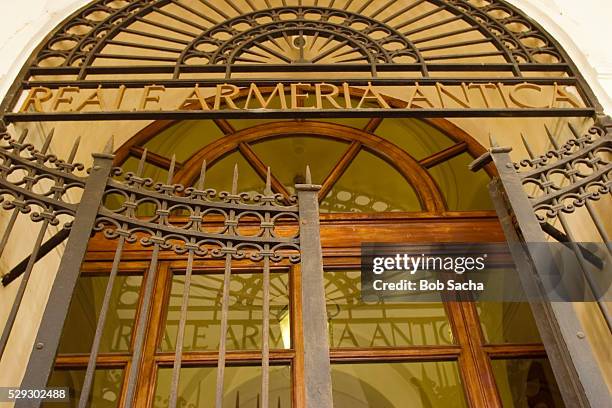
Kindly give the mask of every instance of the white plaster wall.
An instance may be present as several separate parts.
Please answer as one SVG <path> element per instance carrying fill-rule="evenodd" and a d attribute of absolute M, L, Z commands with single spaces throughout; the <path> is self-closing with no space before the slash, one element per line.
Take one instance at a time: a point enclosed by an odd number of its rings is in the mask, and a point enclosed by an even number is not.
<path fill-rule="evenodd" d="M 612 26 L 609 21 L 612 10 L 612 1 L 608 0 L 506 0 L 522 10 L 529 16 L 536 21 L 557 40 L 568 53 L 590 85 L 604 108 L 606 114 L 610 115 L 612 111 L 612 48 L 609 43 L 612 38 Z"/>
<path fill-rule="evenodd" d="M 612 26 L 609 22 L 609 18 L 612 13 L 612 0 L 508 0 L 538 22 L 553 36 L 557 39 L 570 55 L 593 89 L 608 115 L 612 113 L 612 49 L 608 44 L 612 36 Z M 18 1 L 0 0 L 0 98 L 4 97 L 5 93 L 32 51 L 47 34 L 72 12 L 86 4 L 89 0 L 22 0 Z"/>

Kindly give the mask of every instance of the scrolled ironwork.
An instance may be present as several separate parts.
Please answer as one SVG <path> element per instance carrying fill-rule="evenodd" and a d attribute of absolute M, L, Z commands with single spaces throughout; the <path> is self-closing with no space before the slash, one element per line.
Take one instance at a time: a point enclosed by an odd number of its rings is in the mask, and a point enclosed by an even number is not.
<path fill-rule="evenodd" d="M 182 255 L 191 249 L 196 256 L 223 258 L 229 250 L 235 259 L 247 257 L 253 260 L 266 256 L 275 263 L 287 258 L 292 262 L 299 262 L 299 219 L 296 196 L 286 197 L 271 191 L 269 178 L 264 193 L 239 193 L 236 188 L 238 175 L 236 171 L 232 191 L 218 191 L 204 186 L 206 166 L 203 162 L 200 182 L 188 188 L 172 182 L 173 168 L 167 182 L 158 182 L 142 176 L 143 155 L 138 171 L 125 173 L 119 168 L 114 168 L 107 180 L 94 231 L 102 233 L 106 239 L 123 238 L 126 243 L 140 242 L 144 246 L 159 244 L 161 249 L 170 250 Z M 0 205 L 3 210 L 12 211 L 7 228 L 3 233 L 0 249 L 4 249 L 19 214 L 28 214 L 33 222 L 70 229 L 79 204 L 72 202 L 67 197 L 71 190 L 77 190 L 82 194 L 92 169 L 84 171 L 85 165 L 74 161 L 80 142 L 75 142 L 66 160 L 60 159 L 49 151 L 53 136 L 53 131 L 47 136 L 41 149 L 26 141 L 27 130 L 18 138 L 13 138 L 3 124 L 0 135 Z M 278 224 L 295 224 L 294 231 L 277 233 Z"/>
<path fill-rule="evenodd" d="M 104 194 L 106 198 L 100 208 L 96 230 L 103 232 L 105 237 L 113 239 L 123 235 L 133 242 L 138 238 L 143 246 L 159 244 L 163 250 L 174 250 L 178 254 L 183 254 L 191 248 L 196 255 L 222 259 L 229 252 L 234 259 L 262 260 L 264 255 L 277 262 L 284 258 L 298 263 L 299 234 L 277 234 L 276 226 L 283 221 L 298 225 L 297 205 L 285 205 L 283 196 L 273 193 L 270 188 L 270 175 L 264 193 L 241 193 L 237 192 L 238 172 L 235 168 L 232 191 L 218 191 L 204 186 L 206 163 L 202 165 L 200 181 L 195 187 L 186 188 L 179 184 L 172 183 L 174 159 L 166 182 L 155 182 L 149 178 L 142 177 L 143 166 L 146 159 L 146 151 L 142 157 L 137 171 L 122 175 L 119 169 L 114 170 L 115 179 L 110 179 Z M 112 197 L 119 198 L 119 203 L 112 204 Z M 291 197 L 290 203 L 296 203 L 296 197 Z M 121 174 L 123 181 L 116 180 Z"/>
<path fill-rule="evenodd" d="M 507 3 L 500 1 L 491 1 L 481 2 L 479 6 L 474 2 L 462 0 L 450 0 L 454 8 L 468 16 L 484 30 L 490 33 L 497 39 L 500 46 L 517 63 L 553 64 L 567 62 L 562 53 L 557 47 L 552 39 L 516 8 Z"/>
<path fill-rule="evenodd" d="M 602 126 L 596 125 L 581 133 L 573 125 L 569 126 L 574 137 L 559 146 L 551 133 L 546 130 L 553 148 L 541 155 L 535 155 L 526 139 L 523 140 L 530 157 L 513 164 L 528 193 L 530 201 L 540 223 L 546 223 L 551 219 L 557 218 L 560 213 L 573 213 L 577 208 L 585 206 L 590 201 L 595 201 L 612 192 L 612 163 L 609 158 L 612 153 L 612 135 Z"/>
<path fill-rule="evenodd" d="M 272 71 L 280 64 L 286 70 L 325 72 L 335 64 L 342 63 L 355 67 L 361 65 L 376 78 L 379 65 L 387 71 L 405 71 L 412 63 L 423 77 L 429 77 L 429 70 L 444 70 L 473 71 L 464 58 L 485 58 L 484 63 L 501 64 L 516 77 L 523 77 L 522 70 L 561 72 L 576 76 L 565 54 L 551 37 L 516 8 L 502 0 L 477 2 L 466 0 L 427 0 L 398 5 L 393 11 L 373 7 L 372 2 L 332 2 L 325 4 L 315 1 L 270 1 L 266 7 L 245 9 L 232 0 L 193 2 L 185 0 L 149 0 L 117 1 L 99 0 L 91 3 L 64 22 L 33 56 L 24 81 L 57 74 L 73 75 L 76 80 L 89 80 L 93 74 L 115 72 L 161 74 L 160 80 L 173 73 L 173 79 L 192 78 L 195 73 L 217 73 L 220 79 L 245 70 L 239 65 L 246 65 L 259 72 Z M 143 38 L 152 39 L 150 44 L 142 43 Z"/>
<path fill-rule="evenodd" d="M 19 213 L 29 214 L 31 220 L 41 224 L 31 255 L 2 279 L 4 284 L 23 274 L 15 300 L 0 339 L 0 356 L 6 350 L 35 262 L 68 237 L 50 299 L 43 324 L 51 324 L 37 335 L 49 337 L 44 342 L 53 344 L 42 358 L 33 355 L 30 363 L 37 365 L 42 364 L 41 369 L 29 368 L 23 383 L 47 382 L 59 342 L 65 314 L 85 256 L 89 237 L 95 232 L 109 240 L 116 240 L 117 246 L 91 351 L 92 359 L 88 362 L 79 408 L 87 406 L 103 329 L 111 299 L 113 284 L 118 272 L 122 252 L 126 244 L 137 244 L 151 251 L 149 271 L 143 284 L 143 309 L 148 310 L 151 304 L 160 251 L 170 251 L 187 257 L 186 285 L 181 312 L 181 327 L 173 372 L 173 399 L 176 399 L 190 281 L 195 258 L 225 260 L 222 312 L 222 333 L 227 330 L 229 287 L 233 261 L 251 261 L 262 268 L 264 299 L 262 306 L 265 326 L 270 312 L 269 295 L 270 263 L 301 262 L 302 249 L 300 231 L 300 217 L 296 197 L 287 198 L 272 191 L 269 168 L 263 193 L 238 192 L 238 170 L 235 166 L 231 191 L 216 191 L 205 186 L 206 162 L 202 164 L 199 183 L 189 188 L 173 182 L 176 161 L 173 156 L 166 181 L 157 182 L 142 175 L 147 153 L 145 149 L 136 171 L 123 174 L 122 169 L 112 168 L 112 138 L 102 154 L 95 154 L 93 166 L 83 175 L 84 165 L 74 162 L 79 144 L 78 139 L 65 161 L 48 152 L 52 139 L 51 133 L 40 150 L 25 141 L 27 131 L 17 140 L 13 139 L 4 126 L 0 135 L 0 202 L 3 209 L 13 211 L 0 242 L 0 254 L 4 250 Z M 269 388 L 269 335 L 266 327 L 262 347 L 262 390 Z M 138 362 L 143 354 L 145 324 L 144 320 L 138 322 L 133 350 L 133 359 Z M 43 244 L 49 226 L 57 226 L 64 214 L 75 220 L 64 225 L 64 229 L 73 227 L 69 234 L 65 230 Z M 225 334 L 222 334 L 218 372 L 217 394 L 221 395 L 225 365 Z M 128 373 L 127 397 L 128 405 L 132 404 L 139 369 L 136 363 Z M 64 196 L 73 188 L 82 189 L 80 203 L 69 203 Z M 295 231 L 289 233 L 275 230 L 282 224 L 284 229 L 293 225 Z M 316 202 L 316 193 L 310 190 L 311 201 Z"/>
<path fill-rule="evenodd" d="M 362 62 L 372 65 L 397 62 L 395 58 L 408 55 L 415 61 L 422 63 L 423 59 L 417 49 L 406 37 L 387 25 L 370 18 L 353 13 L 345 10 L 341 11 L 322 7 L 280 7 L 251 13 L 230 19 L 207 30 L 189 44 L 179 59 L 179 65 L 188 64 L 191 58 L 208 60 L 208 64 L 225 64 L 230 65 L 242 62 L 264 63 L 262 51 L 272 52 L 270 47 L 262 43 L 269 42 L 269 46 L 280 48 L 271 54 L 285 63 L 315 63 L 323 58 L 315 54 L 308 58 L 304 53 L 312 50 L 312 45 L 308 48 L 304 37 L 319 38 L 325 39 L 329 49 L 334 48 L 340 49 L 348 46 L 349 50 L 343 50 L 345 58 L 340 62 Z M 292 44 L 299 51 L 297 58 L 285 54 L 276 40 L 295 35 Z M 215 38 L 221 33 L 225 33 L 231 37 L 224 42 Z M 233 28 L 242 23 L 251 27 L 241 31 Z M 378 31 L 386 34 L 381 38 L 372 38 L 371 34 Z M 205 52 L 198 49 L 204 46 L 217 49 Z M 388 45 L 398 43 L 397 49 L 392 51 L 388 49 Z M 281 18 L 288 15 L 295 17 L 289 20 Z M 268 23 L 260 24 L 262 19 L 269 19 Z M 333 17 L 341 21 L 332 22 Z M 362 29 L 354 28 L 358 23 Z"/>
<path fill-rule="evenodd" d="M 6 127 L 2 124 L 1 138 L 4 142 L 0 147 L 0 202 L 3 209 L 16 211 L 23 214 L 30 214 L 31 221 L 38 222 L 46 220 L 52 225 L 59 225 L 60 221 L 58 217 L 64 215 L 71 217 L 75 216 L 77 205 L 67 198 L 67 194 L 72 190 L 82 191 L 88 176 L 80 174 L 84 168 L 83 164 L 74 162 L 79 143 L 75 143 L 67 160 L 61 160 L 48 151 L 53 137 L 53 131 L 48 135 L 41 149 L 37 150 L 33 144 L 26 142 L 27 133 L 25 129 L 17 140 L 11 137 Z M 69 228 L 70 224 L 66 222 L 65 227 Z"/>
<path fill-rule="evenodd" d="M 120 2 L 109 0 L 98 0 L 78 12 L 58 30 L 54 36 L 48 40 L 35 58 L 34 63 L 39 66 L 44 66 L 46 61 L 54 65 L 67 67 L 82 66 L 90 58 L 91 52 L 95 49 L 101 38 L 103 38 L 115 27 L 122 24 L 128 18 L 144 8 L 153 1 L 148 0 L 136 2 Z"/>

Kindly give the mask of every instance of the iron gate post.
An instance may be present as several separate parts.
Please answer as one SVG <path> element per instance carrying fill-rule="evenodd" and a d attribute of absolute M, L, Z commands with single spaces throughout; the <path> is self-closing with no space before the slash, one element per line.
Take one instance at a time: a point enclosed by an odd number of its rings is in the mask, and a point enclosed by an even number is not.
<path fill-rule="evenodd" d="M 490 193 L 520 276 L 521 282 L 528 295 L 530 305 L 563 399 L 567 407 L 610 407 L 610 394 L 592 348 L 587 337 L 572 302 L 553 302 L 545 300 L 547 296 L 541 281 L 547 277 L 542 274 L 550 271 L 552 252 L 543 250 L 539 245 L 537 250 L 532 246 L 523 244 L 548 242 L 523 186 L 522 180 L 516 171 L 510 156 L 511 148 L 493 146 L 490 151 L 472 163 L 470 167 L 474 172 L 493 160 L 500 178 L 492 181 L 489 186 Z"/>
<path fill-rule="evenodd" d="M 327 318 L 323 273 L 323 264 L 320 234 L 318 193 L 321 186 L 312 184 L 309 168 L 307 171 L 305 184 L 296 184 L 298 199 L 300 231 L 301 269 L 302 283 L 302 317 L 304 337 L 304 380 L 306 404 L 306 408 L 333 408 L 331 380 L 331 371 L 327 327 Z"/>
<path fill-rule="evenodd" d="M 74 220 L 68 240 L 49 297 L 21 385 L 21 389 L 40 389 L 46 386 L 54 365 L 64 324 L 76 284 L 80 274 L 81 264 L 85 256 L 90 236 L 94 228 L 99 209 L 104 197 L 105 190 L 112 168 L 113 154 L 112 137 L 104 149 L 103 153 L 93 154 L 94 160 L 90 175 L 85 186 Z M 15 408 L 38 408 L 41 404 L 41 400 L 33 400 L 18 399 Z"/>

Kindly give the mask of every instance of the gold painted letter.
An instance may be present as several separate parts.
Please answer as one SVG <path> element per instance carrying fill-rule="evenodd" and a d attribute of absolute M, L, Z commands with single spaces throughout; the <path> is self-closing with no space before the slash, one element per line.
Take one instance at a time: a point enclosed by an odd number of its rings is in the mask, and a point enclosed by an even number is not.
<path fill-rule="evenodd" d="M 199 84 L 196 84 L 189 95 L 185 99 L 179 107 L 179 110 L 193 109 L 198 110 L 210 110 L 210 109 L 205 99 L 201 94 L 200 87 L 199 89 Z"/>
<path fill-rule="evenodd" d="M 287 105 L 286 101 L 284 85 L 282 83 L 278 83 L 271 93 L 269 95 L 267 101 L 263 96 L 257 85 L 251 82 L 244 107 L 244 109 L 254 109 L 250 107 L 250 103 L 254 95 L 257 100 L 259 104 L 262 109 L 268 109 L 268 105 L 272 102 L 274 97 L 278 96 L 281 108 L 285 110 L 287 109 Z"/>
<path fill-rule="evenodd" d="M 225 100 L 226 106 L 230 109 L 238 110 L 239 109 L 233 100 L 239 93 L 239 89 L 237 86 L 229 84 L 220 84 L 222 85 L 217 85 L 214 106 L 214 110 L 219 110 L 221 106 L 221 99 Z"/>
<path fill-rule="evenodd" d="M 529 90 L 533 90 L 539 92 L 539 99 L 542 99 L 542 87 L 538 85 L 529 83 L 523 83 L 515 86 L 511 88 L 509 94 L 510 100 L 520 108 L 533 109 L 540 109 L 547 108 L 548 104 L 540 106 L 531 104 L 524 100 L 519 99 L 518 91 L 525 89 Z"/>
<path fill-rule="evenodd" d="M 549 108 L 559 108 L 558 102 L 566 102 L 575 108 L 579 108 L 580 106 L 578 102 L 570 94 L 566 92 L 564 87 L 560 87 L 555 81 L 554 85 L 553 94 Z"/>
<path fill-rule="evenodd" d="M 381 108 L 390 109 L 390 107 L 383 97 L 380 95 L 370 82 L 368 82 L 368 85 L 364 92 L 358 105 L 357 104 L 357 109 L 362 108 L 363 103 L 367 101 L 368 99 L 372 99 L 376 100 Z"/>
<path fill-rule="evenodd" d="M 342 109 L 338 103 L 335 98 L 339 95 L 339 91 L 338 87 L 332 84 L 324 83 L 315 84 L 316 104 L 316 109 L 323 109 L 323 99 L 326 99 L 334 108 L 338 109 Z M 327 87 L 331 91 L 328 93 L 323 94 L 322 88 Z"/>
<path fill-rule="evenodd" d="M 144 87 L 143 95 L 142 96 L 139 107 L 140 110 L 147 110 L 147 104 L 150 102 L 154 102 L 159 103 L 160 100 L 160 96 L 151 96 L 150 93 L 154 91 L 158 91 L 165 92 L 165 87 L 156 85 L 149 85 Z M 158 109 L 161 110 L 161 107 Z"/>
<path fill-rule="evenodd" d="M 98 88 L 92 92 L 92 94 L 85 99 L 78 107 L 76 110 L 80 111 L 87 106 L 90 105 L 94 106 L 97 105 L 99 110 L 101 111 L 105 110 L 105 105 L 102 98 L 102 92 L 101 94 L 102 87 L 98 85 Z"/>
<path fill-rule="evenodd" d="M 296 84 L 291 84 L 291 109 L 314 109 L 314 106 L 305 106 L 305 102 L 309 97 L 309 92 L 302 93 L 300 92 L 311 90 L 312 88 L 311 84 L 298 83 Z"/>
<path fill-rule="evenodd" d="M 32 105 L 35 111 L 39 112 L 43 111 L 42 103 L 47 101 L 52 97 L 52 93 L 51 89 L 44 87 L 34 87 L 30 90 L 21 110 L 22 111 L 27 111 Z M 43 94 L 39 97 L 38 94 Z"/>

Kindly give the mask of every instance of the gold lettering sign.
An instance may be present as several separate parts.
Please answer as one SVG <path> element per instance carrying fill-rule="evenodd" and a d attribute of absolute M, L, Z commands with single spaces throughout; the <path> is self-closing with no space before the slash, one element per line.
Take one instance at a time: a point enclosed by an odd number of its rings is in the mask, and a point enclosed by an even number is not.
<path fill-rule="evenodd" d="M 162 85 L 150 84 L 140 87 L 129 87 L 122 85 L 113 88 L 97 87 L 89 90 L 73 86 L 63 86 L 54 89 L 40 86 L 29 89 L 19 112 L 47 114 L 56 113 L 74 113 L 105 112 L 110 113 L 133 112 L 222 111 L 258 111 L 273 110 L 278 111 L 331 110 L 348 111 L 368 109 L 381 110 L 415 110 L 419 109 L 440 110 L 448 109 L 461 110 L 518 110 L 579 109 L 585 106 L 582 100 L 572 89 L 555 83 L 543 85 L 526 82 L 513 84 L 495 83 L 464 83 L 452 84 L 434 83 L 402 85 L 379 85 L 353 86 L 347 82 L 340 85 L 326 83 L 297 83 L 285 84 L 281 82 L 271 85 L 264 86 L 253 83 L 243 87 L 225 83 L 209 85 L 199 84 L 183 88 L 167 88 Z"/>

